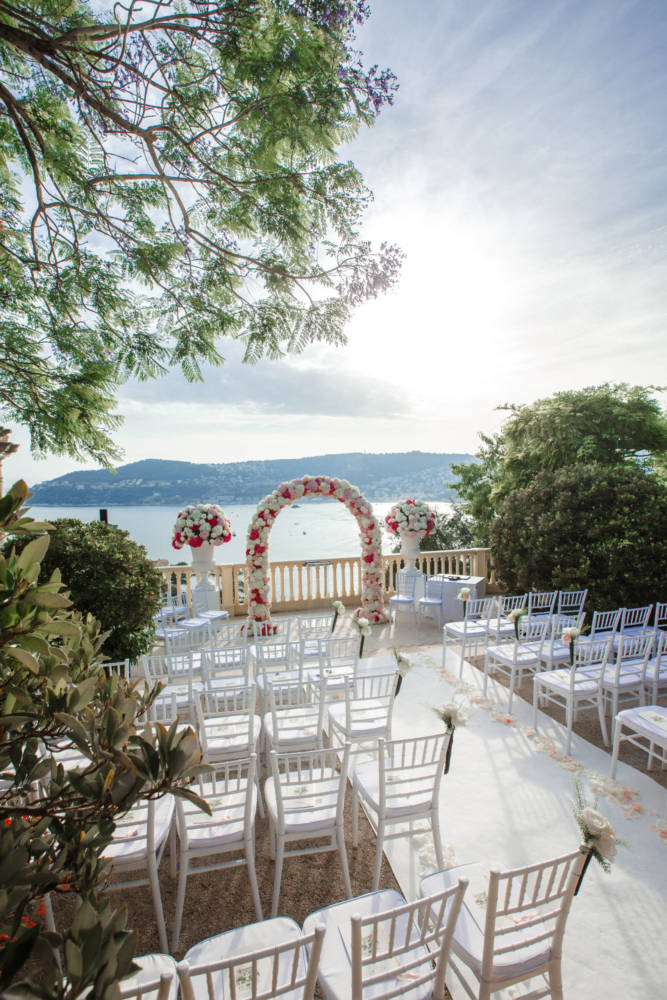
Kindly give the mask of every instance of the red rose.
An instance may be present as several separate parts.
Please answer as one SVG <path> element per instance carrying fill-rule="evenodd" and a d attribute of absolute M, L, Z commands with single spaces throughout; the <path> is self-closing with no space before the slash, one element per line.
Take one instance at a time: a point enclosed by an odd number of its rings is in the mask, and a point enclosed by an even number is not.
<path fill-rule="evenodd" d="M 252 529 L 249 534 L 249 538 L 253 540 L 255 540 L 259 538 L 259 531 L 256 529 Z"/>
<path fill-rule="evenodd" d="M 190 546 L 193 547 L 199 547 L 203 544 L 203 540 L 195 535 L 189 542 Z"/>
<path fill-rule="evenodd" d="M 374 558 L 375 558 L 373 554 L 369 554 L 363 557 L 363 558 L 366 563 L 370 564 L 374 562 Z"/>

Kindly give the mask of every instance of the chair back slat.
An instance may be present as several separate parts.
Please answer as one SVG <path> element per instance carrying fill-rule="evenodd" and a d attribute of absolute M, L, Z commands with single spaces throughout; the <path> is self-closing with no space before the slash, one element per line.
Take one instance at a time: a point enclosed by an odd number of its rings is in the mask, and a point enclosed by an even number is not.
<path fill-rule="evenodd" d="M 592 616 L 591 629 L 589 635 L 591 639 L 602 633 L 615 633 L 619 624 L 621 614 L 623 609 L 619 609 L 604 611 L 594 611 Z"/>
<path fill-rule="evenodd" d="M 464 879 L 443 891 L 383 912 L 363 917 L 356 915 L 351 918 L 349 950 L 351 959 L 352 981 L 352 1000 L 362 1000 L 363 996 L 380 996 L 385 1000 L 389 1000 L 406 994 L 425 995 L 427 987 L 431 987 L 429 994 L 438 998 L 444 995 L 445 972 L 449 956 L 453 931 L 467 884 Z"/>
<path fill-rule="evenodd" d="M 560 614 L 578 615 L 582 612 L 588 592 L 588 587 L 582 590 L 562 591 L 558 591 L 557 613 Z"/>
<path fill-rule="evenodd" d="M 546 862 L 502 872 L 497 870 L 490 871 L 482 965 L 482 978 L 489 982 L 495 962 L 510 954 L 520 963 L 527 952 L 538 950 L 559 950 L 565 922 L 577 882 L 585 860 L 585 855 L 581 850 Z"/>
<path fill-rule="evenodd" d="M 558 590 L 544 592 L 530 592 L 528 595 L 527 607 L 528 615 L 552 614 L 555 606 Z"/>
<path fill-rule="evenodd" d="M 279 642 L 281 641 L 287 643 L 298 638 L 297 633 L 298 626 L 294 617 L 287 617 L 266 621 L 252 621 L 254 643 L 260 645 L 266 643 Z"/>

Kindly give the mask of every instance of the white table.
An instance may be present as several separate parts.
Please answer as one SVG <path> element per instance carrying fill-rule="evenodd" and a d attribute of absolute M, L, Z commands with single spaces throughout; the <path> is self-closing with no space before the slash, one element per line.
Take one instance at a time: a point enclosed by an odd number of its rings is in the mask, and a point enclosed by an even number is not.
<path fill-rule="evenodd" d="M 484 597 L 486 592 L 486 581 L 485 577 L 461 576 L 450 575 L 452 576 L 444 576 L 443 587 L 442 618 L 444 622 L 461 620 L 464 616 L 465 609 L 462 601 L 458 600 L 457 596 L 462 587 L 469 587 L 471 591 L 471 598 L 475 599 Z"/>

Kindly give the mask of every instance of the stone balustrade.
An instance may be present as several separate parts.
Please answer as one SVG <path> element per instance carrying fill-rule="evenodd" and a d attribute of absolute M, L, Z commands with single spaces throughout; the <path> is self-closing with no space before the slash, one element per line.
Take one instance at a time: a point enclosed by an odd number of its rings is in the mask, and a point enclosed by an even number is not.
<path fill-rule="evenodd" d="M 273 611 L 284 611 L 329 608 L 335 599 L 346 605 L 354 606 L 359 604 L 361 596 L 361 568 L 359 556 L 341 558 L 282 561 L 270 563 L 271 591 L 271 607 Z M 485 548 L 463 549 L 420 552 L 416 564 L 418 569 L 427 575 L 443 574 L 486 577 L 491 586 L 495 582 L 490 564 L 490 549 Z M 247 616 L 246 595 L 248 591 L 246 583 L 246 563 L 217 565 L 211 577 L 221 597 L 221 607 L 234 616 Z M 191 588 L 195 585 L 198 574 L 192 566 L 159 566 L 165 580 L 165 588 L 173 594 L 186 593 L 191 604 Z M 385 574 L 385 601 L 395 592 L 396 573 L 405 565 L 401 554 L 383 555 Z"/>

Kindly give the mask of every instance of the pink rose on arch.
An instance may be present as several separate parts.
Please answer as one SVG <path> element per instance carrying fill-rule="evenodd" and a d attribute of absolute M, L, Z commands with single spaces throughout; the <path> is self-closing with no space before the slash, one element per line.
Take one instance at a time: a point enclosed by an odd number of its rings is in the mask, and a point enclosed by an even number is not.
<path fill-rule="evenodd" d="M 259 538 L 259 532 L 258 530 L 254 528 L 249 533 L 249 537 L 251 540 L 255 540 Z"/>

